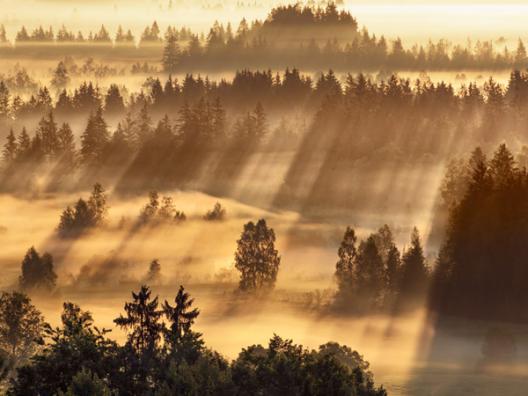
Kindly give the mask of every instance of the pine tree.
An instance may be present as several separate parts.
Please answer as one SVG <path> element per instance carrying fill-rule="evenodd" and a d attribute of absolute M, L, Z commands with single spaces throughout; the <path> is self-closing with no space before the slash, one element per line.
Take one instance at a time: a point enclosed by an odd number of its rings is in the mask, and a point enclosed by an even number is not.
<path fill-rule="evenodd" d="M 120 92 L 119 87 L 115 84 L 111 84 L 109 88 L 105 97 L 105 104 L 104 108 L 106 113 L 112 115 L 119 115 L 124 113 L 125 107 L 124 100 Z"/>
<path fill-rule="evenodd" d="M 132 292 L 133 301 L 125 304 L 124 308 L 126 315 L 121 315 L 114 321 L 118 327 L 128 330 L 128 342 L 139 355 L 154 353 L 158 347 L 163 327 L 160 320 L 163 313 L 158 307 L 158 297 L 151 299 L 151 291 L 148 286 L 143 285 L 138 293 Z"/>
<path fill-rule="evenodd" d="M 14 129 L 10 129 L 10 133 L 8 134 L 6 143 L 4 145 L 2 156 L 3 160 L 6 165 L 11 165 L 15 160 L 17 156 L 18 150 L 18 146 L 13 130 Z"/>
<path fill-rule="evenodd" d="M 166 43 L 164 47 L 163 54 L 162 62 L 164 71 L 168 73 L 172 73 L 176 71 L 180 61 L 180 56 L 181 56 L 179 47 L 176 39 L 174 35 L 169 35 L 166 39 Z"/>
<path fill-rule="evenodd" d="M 8 88 L 4 81 L 0 81 L 0 120 L 3 119 L 7 119 L 10 115 L 10 93 Z"/>
<path fill-rule="evenodd" d="M 501 144 L 494 154 L 494 155 L 490 162 L 490 171 L 494 184 L 501 187 L 507 186 L 509 182 L 511 182 L 515 174 L 516 169 L 515 166 L 515 161 L 513 156 L 506 146 L 505 144 Z"/>
<path fill-rule="evenodd" d="M 399 288 L 401 269 L 401 260 L 400 253 L 398 249 L 395 245 L 392 245 L 388 253 L 386 264 L 386 274 L 387 288 L 390 293 L 396 293 Z"/>
<path fill-rule="evenodd" d="M 141 108 L 140 112 L 136 121 L 137 134 L 138 138 L 138 143 L 140 146 L 143 144 L 151 137 L 152 131 L 151 123 L 152 123 L 148 110 L 148 106 L 145 102 Z"/>
<path fill-rule="evenodd" d="M 98 160 L 100 160 L 103 154 L 105 148 L 109 141 L 109 134 L 106 123 L 102 115 L 102 109 L 100 106 L 96 112 L 91 114 L 88 120 L 87 126 L 81 138 L 81 153 L 84 163 L 89 164 L 96 164 Z"/>
<path fill-rule="evenodd" d="M 351 292 L 354 286 L 355 276 L 355 269 L 357 257 L 357 250 L 356 246 L 357 238 L 354 229 L 347 227 L 342 241 L 338 250 L 338 255 L 339 259 L 336 265 L 335 276 L 337 280 L 339 293 L 343 293 L 347 294 Z"/>
<path fill-rule="evenodd" d="M 428 271 L 420 238 L 417 228 L 414 228 L 411 235 L 411 247 L 403 254 L 401 272 L 400 294 L 406 297 L 416 297 L 425 291 L 428 283 Z"/>
<path fill-rule="evenodd" d="M 514 62 L 516 67 L 522 68 L 526 66 L 527 60 L 527 53 L 526 48 L 522 40 L 519 38 L 518 42 L 518 46 L 516 52 Z"/>
<path fill-rule="evenodd" d="M 255 129 L 255 137 L 259 140 L 260 140 L 265 136 L 266 132 L 266 117 L 263 106 L 260 102 L 258 102 L 254 111 Z"/>
<path fill-rule="evenodd" d="M 60 144 L 58 136 L 58 128 L 54 118 L 53 112 L 50 111 L 47 117 L 43 117 L 39 123 L 37 131 L 42 141 L 42 148 L 45 155 L 49 157 L 54 157 L 58 153 L 60 148 Z"/>
<path fill-rule="evenodd" d="M 60 155 L 62 160 L 68 163 L 73 163 L 75 156 L 75 138 L 71 129 L 68 123 L 63 123 L 57 133 L 59 148 Z"/>
<path fill-rule="evenodd" d="M 57 66 L 57 67 L 54 72 L 53 77 L 50 84 L 58 90 L 64 89 L 69 83 L 70 79 L 68 71 L 64 62 L 60 61 Z"/>
<path fill-rule="evenodd" d="M 372 234 L 367 240 L 362 242 L 359 249 L 355 274 L 358 292 L 360 296 L 374 303 L 378 302 L 381 297 L 385 283 L 385 276 L 383 261 L 378 251 L 375 238 Z"/>
<path fill-rule="evenodd" d="M 24 160 L 28 159 L 31 149 L 31 140 L 27 132 L 25 127 L 23 127 L 21 132 L 17 138 L 17 146 L 18 144 L 16 156 L 20 160 Z"/>
<path fill-rule="evenodd" d="M 175 305 L 171 306 L 167 301 L 164 302 L 163 307 L 163 312 L 169 322 L 169 326 L 164 333 L 166 342 L 169 346 L 170 350 L 177 352 L 183 341 L 184 336 L 192 332 L 191 328 L 200 312 L 197 308 L 192 308 L 194 300 L 190 298 L 189 293 L 185 292 L 184 286 L 180 286 L 179 290 L 175 298 Z M 200 335 L 196 334 L 198 339 Z"/>
<path fill-rule="evenodd" d="M 108 213 L 107 196 L 104 189 L 100 183 L 96 183 L 93 188 L 92 193 L 87 203 L 91 214 L 93 226 L 99 226 L 103 224 Z"/>

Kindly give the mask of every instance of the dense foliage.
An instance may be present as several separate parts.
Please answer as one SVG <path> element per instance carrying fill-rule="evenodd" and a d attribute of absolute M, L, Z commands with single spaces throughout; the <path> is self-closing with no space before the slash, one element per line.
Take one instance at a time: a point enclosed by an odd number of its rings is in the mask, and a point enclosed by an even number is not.
<path fill-rule="evenodd" d="M 448 230 L 435 270 L 431 295 L 431 304 L 433 309 L 445 314 L 491 320 L 516 321 L 526 322 L 528 318 L 526 311 L 528 300 L 525 283 L 528 273 L 526 262 L 528 255 L 527 249 L 528 231 L 526 220 L 528 214 L 527 197 L 528 178 L 525 167 L 521 168 L 505 145 L 501 145 L 488 160 L 481 149 L 476 149 L 468 161 L 464 172 L 460 174 L 464 189 L 458 200 L 454 200 L 451 212 Z"/>
<path fill-rule="evenodd" d="M 406 309 L 413 308 L 423 300 L 427 290 L 429 281 L 429 270 L 425 259 L 421 241 L 416 227 L 412 232 L 410 246 L 401 254 L 394 241 L 391 229 L 386 225 L 357 245 L 357 237 L 353 228 L 348 227 L 338 250 L 339 259 L 336 264 L 335 277 L 337 282 L 338 290 L 335 300 L 335 308 L 341 311 L 365 314 L 383 310 Z"/>
<path fill-rule="evenodd" d="M 206 348 L 200 334 L 193 331 L 192 326 L 199 313 L 188 293 L 181 287 L 172 305 L 166 301 L 161 306 L 148 287 L 143 286 L 138 293 L 132 293 L 133 301 L 125 303 L 125 314 L 114 320 L 117 325 L 128 330 L 128 339 L 125 345 L 118 345 L 107 337 L 108 330 L 95 327 L 90 313 L 71 303 L 65 303 L 61 318 L 62 326 L 55 328 L 46 325 L 44 346 L 33 355 L 30 361 L 18 368 L 10 383 L 8 394 L 13 395 L 139 395 L 310 395 L 336 395 L 385 396 L 385 389 L 375 387 L 369 364 L 358 353 L 336 343 L 321 345 L 318 350 L 310 350 L 274 335 L 267 347 L 256 345 L 243 349 L 237 358 L 230 363 L 216 352 Z M 32 332 L 23 327 L 13 329 L 22 338 L 31 336 Z"/>

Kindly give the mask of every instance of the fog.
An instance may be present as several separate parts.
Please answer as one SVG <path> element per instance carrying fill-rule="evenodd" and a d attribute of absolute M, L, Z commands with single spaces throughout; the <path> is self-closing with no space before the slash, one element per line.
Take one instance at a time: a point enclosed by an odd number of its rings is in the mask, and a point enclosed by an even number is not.
<path fill-rule="evenodd" d="M 161 264 L 161 277 L 152 286 L 156 296 L 171 301 L 178 286 L 184 284 L 202 312 L 195 328 L 203 333 L 208 345 L 233 359 L 242 346 L 265 342 L 273 334 L 280 334 L 312 348 L 332 339 L 358 350 L 370 361 L 377 380 L 393 395 L 422 395 L 424 391 L 454 395 L 477 392 L 482 395 L 521 394 L 527 383 L 522 375 L 527 354 L 526 329 L 517 328 L 518 363 L 507 368 L 509 380 L 504 380 L 505 367 L 480 369 L 482 340 L 489 326 L 470 325 L 449 330 L 435 327 L 435 320 L 423 307 L 402 316 L 373 315 L 361 318 L 335 316 L 325 311 L 336 289 L 333 274 L 337 248 L 343 231 L 343 225 L 330 222 L 319 223 L 303 221 L 298 213 L 263 210 L 228 198 L 219 200 L 227 210 L 227 219 L 219 223 L 206 222 L 201 216 L 219 199 L 201 193 L 175 191 L 166 193 L 174 198 L 175 206 L 187 214 L 188 220 L 181 224 L 135 230 L 130 227 L 147 198 L 122 199 L 111 195 L 109 217 L 104 227 L 77 240 L 63 241 L 56 239 L 55 230 L 62 207 L 76 200 L 76 195 L 43 195 L 31 200 L 2 196 L 0 205 L 4 246 L 0 258 L 4 271 L 1 288 L 10 290 L 16 284 L 20 269 L 20 260 L 26 249 L 33 245 L 40 251 L 49 251 L 55 254 L 59 286 L 53 296 L 34 295 L 34 302 L 52 324 L 58 324 L 62 301 L 72 301 L 93 313 L 97 325 L 112 329 L 111 337 L 123 343 L 126 337 L 112 322 L 130 295 L 145 279 L 150 261 L 156 258 Z M 275 292 L 266 300 L 241 299 L 235 292 L 239 276 L 233 266 L 233 253 L 244 222 L 265 217 L 277 233 L 277 247 L 283 259 Z M 424 210 L 402 217 L 412 222 L 394 230 L 399 246 L 405 245 L 409 229 L 419 218 L 428 219 L 428 213 Z M 358 228 L 359 236 L 365 236 L 383 223 L 378 213 L 371 213 L 373 228 Z M 426 219 L 420 226 L 427 229 Z"/>
<path fill-rule="evenodd" d="M 525 322 L 481 318 L 476 311 L 457 316 L 434 309 L 433 292 L 440 263 L 475 259 L 479 276 L 463 278 L 475 268 L 467 267 L 460 277 L 472 291 L 501 293 L 516 302 L 525 297 L 508 292 L 514 282 L 507 277 L 479 288 L 480 270 L 491 278 L 503 268 L 488 263 L 485 249 L 464 239 L 465 233 L 512 232 L 521 240 L 497 236 L 497 244 L 523 251 L 524 226 L 512 222 L 527 212 L 502 212 L 518 203 L 528 184 L 528 142 L 525 135 L 528 118 L 528 74 L 511 70 L 528 66 L 528 59 L 519 39 L 528 40 L 525 29 L 528 6 L 519 2 L 443 2 L 338 2 L 339 10 L 349 10 L 360 26 L 311 26 L 298 35 L 283 26 L 266 33 L 274 46 L 267 48 L 256 39 L 222 39 L 216 48 L 208 33 L 216 21 L 236 28 L 241 20 L 265 20 L 273 6 L 291 4 L 285 1 L 124 1 L 0 0 L 8 42 L 0 43 L 0 136 L 3 146 L 0 173 L 0 239 L 1 291 L 12 291 L 21 288 L 22 262 L 29 248 L 52 255 L 56 282 L 51 290 L 27 289 L 32 301 L 52 326 L 60 326 L 62 304 L 68 300 L 91 312 L 98 327 L 111 329 L 109 337 L 124 345 L 128 335 L 114 323 L 133 293 L 146 283 L 160 300 L 172 302 L 182 284 L 201 313 L 192 329 L 202 333 L 205 345 L 234 360 L 245 346 L 267 343 L 274 333 L 313 349 L 331 340 L 350 346 L 370 362 L 376 385 L 383 385 L 389 395 L 524 395 L 528 386 L 528 327 Z M 272 288 L 261 294 L 244 293 L 235 256 L 245 225 L 263 218 L 274 233 L 281 266 Z M 383 225 L 388 225 L 390 246 L 397 252 L 399 290 L 382 291 L 372 302 L 351 286 L 344 294 L 337 263 L 345 256 L 347 226 L 355 231 L 352 264 L 378 262 L 384 289 L 389 285 L 389 261 L 382 236 Z M 95 183 L 104 185 L 108 207 L 101 221 L 81 229 L 78 234 L 61 234 L 61 226 L 74 224 L 81 196 L 86 206 Z M 351 36 L 335 38 L 344 47 L 363 34 L 359 48 L 383 48 L 381 64 L 373 54 L 365 55 L 366 63 L 338 63 L 357 59 L 348 52 L 332 52 L 331 40 L 314 50 L 302 34 L 346 32 L 353 29 Z M 30 33 L 39 26 L 96 33 L 104 23 L 110 34 L 108 39 L 58 42 L 54 39 L 13 41 L 23 25 Z M 412 262 L 415 251 L 424 279 L 405 302 L 403 261 Z M 502 206 L 484 206 L 474 217 L 490 221 L 490 232 L 462 216 L 480 203 L 479 181 Z M 176 67 L 165 58 L 168 39 L 162 37 L 169 25 L 192 30 L 178 38 Z M 471 42 L 462 68 L 443 48 L 437 64 L 433 42 L 446 39 L 450 49 Z M 119 24 L 134 34 L 134 43 L 113 42 Z M 160 36 L 140 44 L 142 32 L 157 20 Z M 165 197 L 171 197 L 170 221 L 156 219 Z M 225 218 L 209 220 L 204 215 L 218 203 L 226 210 Z M 159 192 L 153 217 L 143 221 L 153 191 Z M 451 248 L 458 243 L 478 248 L 471 258 Z M 154 259 L 162 268 L 154 277 L 149 270 Z M 326 64 L 333 56 L 339 65 L 334 74 Z M 394 51 L 396 39 L 401 37 L 405 51 Z M 478 293 L 461 302 L 479 304 Z M 198 39 L 198 50 L 192 53 L 192 38 Z M 288 58 L 294 45 L 301 55 Z M 375 252 L 368 262 L 369 240 Z M 283 57 L 300 63 L 282 65 Z M 422 45 L 428 50 L 421 55 L 415 44 Z M 494 338 L 496 329 L 508 340 Z M 375 41 L 384 35 L 390 44 Z M 338 305 L 344 295 L 348 307 Z"/>

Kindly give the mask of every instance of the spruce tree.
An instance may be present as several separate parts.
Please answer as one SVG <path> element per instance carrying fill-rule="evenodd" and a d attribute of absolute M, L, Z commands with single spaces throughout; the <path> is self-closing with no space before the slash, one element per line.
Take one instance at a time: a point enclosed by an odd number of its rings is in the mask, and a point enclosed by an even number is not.
<path fill-rule="evenodd" d="M 102 157 L 104 151 L 109 141 L 109 134 L 105 120 L 103 118 L 103 111 L 101 107 L 99 107 L 96 112 L 91 114 L 90 116 L 85 130 L 81 137 L 81 153 L 84 164 L 96 164 Z"/>
<path fill-rule="evenodd" d="M 12 164 L 15 160 L 17 156 L 18 150 L 18 146 L 16 138 L 14 134 L 13 129 L 10 129 L 10 133 L 8 134 L 6 143 L 4 145 L 2 156 L 3 162 L 8 166 Z"/>

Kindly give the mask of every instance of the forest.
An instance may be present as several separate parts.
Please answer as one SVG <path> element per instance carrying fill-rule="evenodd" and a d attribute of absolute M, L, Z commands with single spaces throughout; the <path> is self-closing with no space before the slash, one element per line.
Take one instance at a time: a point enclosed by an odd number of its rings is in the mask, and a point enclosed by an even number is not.
<path fill-rule="evenodd" d="M 385 30 L 361 25 L 366 8 L 345 2 L 210 2 L 161 1 L 125 6 L 118 0 L 113 4 L 46 4 L 43 15 L 22 14 L 14 3 L 0 23 L 0 151 L 0 263 L 5 272 L 0 288 L 0 393 L 10 395 L 340 395 L 363 396 L 450 395 L 522 395 L 528 384 L 525 374 L 528 351 L 527 243 L 528 239 L 528 60 L 523 33 L 489 19 L 490 36 L 470 35 L 456 39 L 447 27 L 445 40 L 424 27 L 422 41 L 414 43 L 387 24 Z M 97 11 L 102 19 L 86 22 L 87 15 Z M 393 5 L 408 13 L 414 6 Z M 441 16 L 427 14 L 423 23 Z"/>
<path fill-rule="evenodd" d="M 65 25 L 44 27 L 40 25 L 29 31 L 22 25 L 10 40 L 4 26 L 0 25 L 0 54 L 8 58 L 36 56 L 56 60 L 66 56 L 98 56 L 113 61 L 125 59 L 153 63 L 161 62 L 161 69 L 170 73 L 190 71 L 233 70 L 247 68 L 255 69 L 265 65 L 273 70 L 296 67 L 306 70 L 319 70 L 331 68 L 344 71 L 409 70 L 504 70 L 527 67 L 528 59 L 525 44 L 520 37 L 514 47 L 486 40 L 453 45 L 447 38 L 425 43 L 405 43 L 398 37 L 391 39 L 368 32 L 367 27 L 360 28 L 358 21 L 349 11 L 340 10 L 332 1 L 325 6 L 303 6 L 299 3 L 274 7 L 265 19 L 249 21 L 244 18 L 235 26 L 230 22 L 224 24 L 217 21 L 205 32 L 193 32 L 190 28 L 168 25 L 163 31 L 155 20 L 135 36 L 130 29 L 119 25 L 112 34 L 104 25 L 93 31 L 86 32 L 69 30 Z"/>

